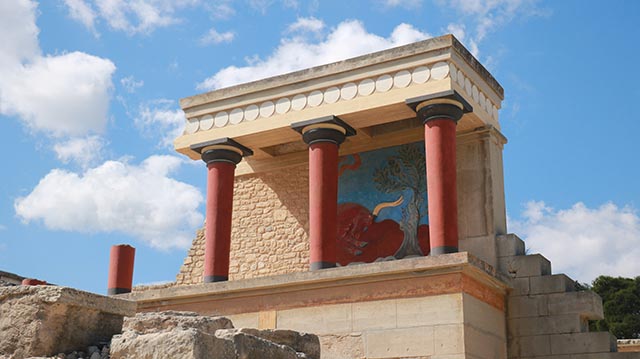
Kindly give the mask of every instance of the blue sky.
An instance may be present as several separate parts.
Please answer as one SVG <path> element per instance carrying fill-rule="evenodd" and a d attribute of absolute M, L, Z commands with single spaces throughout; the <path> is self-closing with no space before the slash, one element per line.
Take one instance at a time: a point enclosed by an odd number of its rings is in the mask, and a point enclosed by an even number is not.
<path fill-rule="evenodd" d="M 4 170 L 0 186 L 0 269 L 104 294 L 106 290 L 109 246 L 128 242 L 137 248 L 134 284 L 174 280 L 196 229 L 203 222 L 206 173 L 203 165 L 175 154 L 170 144 L 184 123 L 176 100 L 196 93 L 358 55 L 452 32 L 481 60 L 504 87 L 506 97 L 500 112 L 502 131 L 510 141 L 505 147 L 505 184 L 510 230 L 525 238 L 532 252 L 541 252 L 553 261 L 555 272 L 565 272 L 582 281 L 590 281 L 599 274 L 640 276 L 640 198 L 639 123 L 635 108 L 640 101 L 640 73 L 637 69 L 640 3 L 635 1 L 433 0 L 311 1 L 227 0 L 211 2 L 200 0 L 55 0 L 39 2 L 16 0 L 0 2 L 0 153 Z"/>

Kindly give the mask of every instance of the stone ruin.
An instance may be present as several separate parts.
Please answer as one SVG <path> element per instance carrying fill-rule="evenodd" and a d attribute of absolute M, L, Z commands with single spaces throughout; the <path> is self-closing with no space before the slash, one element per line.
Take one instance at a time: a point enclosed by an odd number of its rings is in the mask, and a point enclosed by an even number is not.
<path fill-rule="evenodd" d="M 188 312 L 157 312 L 136 314 L 136 302 L 103 296 L 58 286 L 0 286 L 0 359 L 42 358 L 84 359 L 169 358 L 202 359 L 208 358 L 227 359 L 270 358 L 277 359 L 320 359 L 320 348 L 318 336 L 285 330 L 263 330 L 243 328 L 235 328 L 229 319 L 222 317 L 210 317 Z"/>

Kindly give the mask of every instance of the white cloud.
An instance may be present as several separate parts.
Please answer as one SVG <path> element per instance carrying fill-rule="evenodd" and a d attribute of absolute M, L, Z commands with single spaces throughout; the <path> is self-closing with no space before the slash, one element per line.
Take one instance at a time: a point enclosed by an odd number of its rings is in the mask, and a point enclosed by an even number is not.
<path fill-rule="evenodd" d="M 87 168 L 89 167 L 101 158 L 104 151 L 105 143 L 104 139 L 99 136 L 93 135 L 82 138 L 72 138 L 66 141 L 56 143 L 53 148 L 56 155 L 59 160 L 65 163 L 75 162 L 83 168 Z"/>
<path fill-rule="evenodd" d="M 0 1 L 0 80 L 13 69 L 18 66 L 24 61 L 28 61 L 40 55 L 40 50 L 37 38 L 39 31 L 35 21 L 35 11 L 37 7 L 36 3 L 25 0 L 18 1 Z M 2 95 L 2 89 L 0 86 L 0 99 Z"/>
<path fill-rule="evenodd" d="M 35 23 L 35 3 L 26 0 L 18 2 L 0 2 L 0 114 L 9 115 L 16 115 L 33 130 L 43 132 L 47 135 L 55 137 L 84 135 L 89 132 L 100 132 L 106 124 L 108 108 L 112 86 L 111 77 L 117 67 L 109 60 L 79 52 L 73 52 L 55 56 L 41 56 L 37 38 L 38 29 Z"/>
<path fill-rule="evenodd" d="M 202 225 L 203 217 L 198 211 L 198 207 L 203 201 L 203 196 L 197 188 L 171 178 L 170 174 L 176 171 L 184 161 L 174 156 L 151 156 L 137 166 L 124 161 L 108 161 L 83 173 L 75 173 L 55 168 L 43 178 L 28 196 L 17 199 L 14 204 L 16 213 L 24 222 L 41 221 L 48 229 L 86 233 L 101 232 L 109 233 L 120 232 L 137 238 L 155 248 L 164 249 L 175 248 L 186 248 L 190 245 L 193 229 Z"/>
<path fill-rule="evenodd" d="M 470 34 L 467 32 L 464 40 L 460 39 L 462 42 L 467 44 L 474 55 L 478 56 L 479 51 L 478 47 L 488 34 L 497 30 L 501 27 L 512 21 L 516 18 L 525 18 L 533 16 L 548 16 L 551 11 L 538 6 L 539 0 L 443 0 L 437 0 L 439 5 L 453 8 L 465 18 L 460 19 L 465 21 L 468 28 L 474 28 L 474 32 Z M 449 24 L 449 27 L 456 28 L 465 28 L 465 23 Z"/>
<path fill-rule="evenodd" d="M 341 23 L 326 36 L 317 41 L 310 40 L 302 36 L 286 37 L 281 40 L 280 44 L 268 58 L 264 59 L 256 57 L 245 60 L 248 65 L 241 67 L 231 66 L 224 68 L 197 85 L 198 89 L 208 90 L 225 87 L 298 70 L 310 67 L 333 62 L 376 51 L 410 43 L 428 38 L 430 35 L 404 23 L 397 26 L 387 38 L 366 31 L 362 22 L 355 20 L 349 20 Z"/>
<path fill-rule="evenodd" d="M 220 33 L 213 28 L 212 27 L 209 31 L 200 38 L 199 42 L 203 45 L 213 44 L 228 43 L 232 42 L 235 36 L 234 32 L 226 32 Z"/>
<path fill-rule="evenodd" d="M 164 27 L 181 22 L 182 20 L 176 13 L 178 10 L 202 4 L 200 0 L 135 0 L 131 1 L 127 0 L 94 0 L 96 9 L 102 20 L 106 21 L 111 28 L 115 30 L 123 31 L 131 35 L 138 33 L 149 33 L 153 31 L 157 28 Z"/>
<path fill-rule="evenodd" d="M 83 0 L 64 0 L 65 3 L 69 11 L 69 16 L 73 19 L 80 22 L 96 36 L 98 36 L 98 32 L 96 31 L 95 26 L 96 14 L 92 7 Z"/>
<path fill-rule="evenodd" d="M 57 137 L 65 135 L 81 135 L 91 132 L 101 132 L 106 124 L 112 84 L 111 76 L 115 70 L 115 65 L 109 60 L 78 52 L 73 52 L 67 54 L 34 58 L 30 64 L 14 68 L 13 72 L 5 73 L 0 82 L 0 111 L 8 115 L 18 115 L 31 129 L 43 131 L 48 134 Z"/>
<path fill-rule="evenodd" d="M 580 201 L 568 209 L 560 210 L 553 209 L 542 202 L 531 201 L 527 203 L 519 220 L 510 220 L 510 230 L 523 238 L 532 253 L 540 253 L 551 260 L 554 273 L 565 273 L 582 282 L 590 282 L 598 276 L 603 275 L 634 277 L 640 275 L 640 219 L 636 210 L 631 207 L 619 207 L 612 203 L 607 203 L 595 208 L 589 208 Z"/>
<path fill-rule="evenodd" d="M 287 32 L 291 33 L 294 32 L 306 31 L 310 32 L 319 33 L 324 29 L 325 25 L 323 21 L 318 19 L 314 17 L 302 17 L 297 19 L 297 21 L 291 24 L 287 28 Z"/>
<path fill-rule="evenodd" d="M 161 137 L 161 144 L 166 147 L 172 147 L 174 139 L 181 135 L 185 122 L 185 117 L 183 112 L 180 108 L 175 108 L 175 102 L 167 99 L 159 99 L 140 105 L 139 113 L 135 121 L 136 125 L 146 134 Z"/>
<path fill-rule="evenodd" d="M 121 85 L 123 86 L 128 93 L 132 93 L 136 92 L 136 90 L 144 85 L 144 81 L 143 80 L 139 80 L 139 81 L 134 78 L 135 77 L 131 75 L 126 77 L 125 77 L 120 80 Z"/>
<path fill-rule="evenodd" d="M 420 7 L 422 4 L 422 0 L 381 0 L 384 6 L 392 8 L 395 7 L 401 7 L 409 9 L 416 8 Z"/>

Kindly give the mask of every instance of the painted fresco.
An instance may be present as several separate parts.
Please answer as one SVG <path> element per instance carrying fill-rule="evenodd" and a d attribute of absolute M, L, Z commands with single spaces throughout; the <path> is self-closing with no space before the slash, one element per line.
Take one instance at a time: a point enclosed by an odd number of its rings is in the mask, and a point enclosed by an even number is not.
<path fill-rule="evenodd" d="M 353 262 L 371 262 L 392 256 L 399 259 L 407 256 L 424 255 L 429 253 L 425 157 L 424 143 L 420 142 L 346 156 L 340 158 L 339 171 L 337 259 L 341 266 Z"/>

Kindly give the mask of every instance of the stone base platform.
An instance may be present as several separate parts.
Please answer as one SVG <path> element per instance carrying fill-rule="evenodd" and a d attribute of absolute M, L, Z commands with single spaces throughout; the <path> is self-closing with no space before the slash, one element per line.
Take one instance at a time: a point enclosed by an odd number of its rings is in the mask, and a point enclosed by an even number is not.
<path fill-rule="evenodd" d="M 264 329 L 287 329 L 318 334 L 322 343 L 322 358 L 490 358 L 507 358 L 506 301 L 510 279 L 496 272 L 494 268 L 467 253 L 459 253 L 361 265 L 245 280 L 222 282 L 153 290 L 117 296 L 138 301 L 138 311 L 183 310 L 214 316 L 226 315 L 239 327 L 254 327 Z"/>

